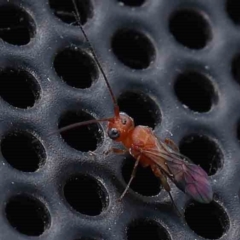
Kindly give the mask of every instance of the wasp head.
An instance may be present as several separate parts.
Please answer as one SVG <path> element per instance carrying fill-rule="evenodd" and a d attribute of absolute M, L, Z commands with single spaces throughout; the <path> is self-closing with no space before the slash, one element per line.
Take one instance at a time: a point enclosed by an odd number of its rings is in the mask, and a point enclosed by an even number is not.
<path fill-rule="evenodd" d="M 134 129 L 134 122 L 132 118 L 125 113 L 121 112 L 120 112 L 118 116 L 114 117 L 110 122 L 109 120 L 108 129 L 108 135 L 112 140 L 117 141 L 119 142 L 124 140 L 128 135 L 130 131 Z"/>

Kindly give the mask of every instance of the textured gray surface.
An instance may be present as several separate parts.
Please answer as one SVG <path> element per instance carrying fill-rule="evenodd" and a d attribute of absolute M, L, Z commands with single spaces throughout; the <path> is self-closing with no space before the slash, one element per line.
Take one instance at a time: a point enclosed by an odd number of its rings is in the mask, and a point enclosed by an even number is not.
<path fill-rule="evenodd" d="M 122 172 L 126 156 L 103 156 L 103 151 L 111 147 L 111 142 L 104 132 L 106 126 L 102 124 L 99 132 L 95 129 L 86 130 L 93 138 L 88 138 L 82 131 L 72 140 L 79 149 L 84 144 L 84 150 L 94 150 L 94 144 L 98 143 L 95 151 L 96 157 L 91 156 L 87 151 L 83 152 L 70 147 L 58 134 L 47 136 L 50 132 L 57 130 L 59 121 L 66 113 L 84 111 L 96 118 L 111 116 L 113 112 L 111 100 L 102 76 L 98 73 L 91 86 L 84 89 L 71 87 L 59 77 L 54 68 L 54 60 L 58 53 L 67 48 L 88 52 L 86 44 L 78 27 L 65 23 L 55 16 L 47 0 L 0 0 L 0 12 L 3 6 L 16 6 L 29 14 L 33 20 L 31 41 L 25 45 L 10 44 L 5 41 L 0 41 L 0 69 L 2 73 L 7 68 L 26 71 L 32 75 L 38 87 L 33 90 L 38 99 L 32 108 L 17 108 L 0 98 L 1 121 L 0 126 L 1 152 L 0 159 L 0 209 L 0 240 L 16 239 L 75 240 L 84 237 L 109 240 L 137 239 L 126 234 L 133 221 L 145 220 L 158 222 L 170 237 L 156 237 L 156 239 L 172 239 L 184 240 L 203 239 L 200 235 L 213 239 L 235 240 L 240 239 L 239 175 L 240 165 L 240 148 L 237 133 L 239 119 L 240 87 L 231 72 L 232 61 L 240 51 L 240 27 L 232 21 L 226 10 L 225 1 L 197 0 L 146 0 L 143 5 L 135 8 L 120 4 L 117 0 L 92 0 L 92 15 L 85 24 L 85 29 L 99 57 L 117 98 L 127 93 L 137 93 L 142 100 L 131 105 L 129 110 L 123 96 L 121 104 L 122 108 L 132 112 L 138 123 L 155 126 L 155 132 L 159 138 L 171 137 L 183 149 L 194 156 L 200 164 L 199 155 L 214 163 L 205 165 L 208 172 L 214 170 L 211 179 L 215 195 L 215 203 L 196 212 L 194 217 L 204 230 L 198 232 L 191 229 L 190 224 L 179 218 L 172 207 L 167 194 L 162 190 L 153 196 L 146 196 L 130 190 L 121 203 L 116 202 L 126 185 Z M 5 210 L 10 200 L 18 195 L 27 195 L 39 199 L 48 211 L 49 219 L 45 225 L 46 230 L 37 237 L 24 235 L 15 230 L 7 219 Z M 208 27 L 205 47 L 198 49 L 185 47 L 174 38 L 169 29 L 169 22 L 173 13 L 186 9 L 197 14 Z M 152 47 L 146 47 L 145 41 L 137 51 L 146 53 L 138 56 L 145 63 L 131 62 L 130 66 L 149 66 L 143 69 L 135 69 L 124 64 L 117 58 L 111 46 L 111 40 L 118 31 L 127 29 L 142 33 Z M 45 152 L 45 159 L 36 172 L 27 172 L 16 169 L 16 161 L 25 171 L 31 158 L 25 153 L 23 158 L 19 153 L 19 142 L 11 142 L 11 135 L 13 131 L 18 137 L 23 132 L 29 132 L 39 140 L 45 149 L 38 151 L 43 158 Z M 99 215 L 83 214 L 73 209 L 64 196 L 64 186 L 69 179 L 84 175 L 91 177 L 97 184 L 82 186 L 72 194 L 74 200 L 92 210 L 101 201 L 104 208 L 98 207 Z M 193 72 L 204 74 L 212 87 L 212 91 L 198 78 L 191 84 L 186 84 L 179 91 L 183 96 L 190 95 L 191 99 L 183 104 L 176 95 L 174 88 L 179 74 Z M 137 177 L 140 182 L 146 178 L 146 182 L 136 188 L 139 193 L 151 194 L 152 177 L 143 170 Z M 179 208 L 184 212 L 191 200 L 171 184 L 174 198 Z M 5 95 L 13 98 L 21 104 L 26 92 L 12 83 L 10 92 L 6 90 Z M 202 136 L 213 141 L 208 154 L 202 144 L 191 145 L 195 138 L 184 139 L 193 135 Z M 130 40 L 119 39 L 117 45 L 121 54 L 133 51 L 140 37 L 128 48 Z M 199 35 L 191 35 L 191 29 L 185 27 L 179 34 L 193 45 L 199 43 Z M 211 110 L 196 112 L 186 106 L 188 102 L 196 110 L 204 108 L 203 103 Z M 81 81 L 81 75 L 76 64 L 76 68 L 71 77 Z M 60 68 L 73 69 L 67 65 L 72 63 L 69 59 Z M 3 145 L 10 133 L 10 142 L 4 150 Z M 5 151 L 15 159 L 11 165 Z M 96 200 L 99 190 L 97 186 L 101 188 L 100 201 Z M 142 116 L 138 111 L 134 114 L 133 107 L 143 111 Z M 10 38 L 17 42 L 19 33 Z M 16 215 L 17 210 L 12 210 L 11 215 Z M 87 189 L 93 189 L 93 194 L 89 193 Z M 237 11 L 237 6 L 229 7 Z M 214 221 L 218 222 L 218 226 L 214 227 Z M 37 229 L 29 225 L 27 229 Z M 150 109 L 145 110 L 143 103 Z M 0 83 L 0 88 L 7 86 Z M 149 122 L 148 114 L 153 119 Z M 203 31 L 202 36 L 207 28 L 203 27 Z M 20 89 L 24 94 L 19 94 Z M 201 90 L 203 94 L 197 94 Z M 205 101 L 209 95 L 209 101 Z"/>

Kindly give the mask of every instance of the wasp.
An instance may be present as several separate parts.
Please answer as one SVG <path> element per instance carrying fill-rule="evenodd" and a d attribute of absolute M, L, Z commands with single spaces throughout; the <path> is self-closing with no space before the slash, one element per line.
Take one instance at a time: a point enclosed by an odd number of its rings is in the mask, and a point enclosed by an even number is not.
<path fill-rule="evenodd" d="M 70 125 L 59 130 L 59 132 L 89 124 L 103 122 L 107 122 L 107 131 L 108 135 L 112 140 L 121 144 L 125 148 L 123 149 L 111 148 L 106 154 L 110 152 L 119 153 L 123 153 L 127 152 L 134 157 L 135 162 L 130 179 L 126 187 L 119 200 L 123 199 L 128 190 L 133 179 L 136 173 L 137 168 L 139 164 L 145 167 L 150 167 L 155 176 L 160 179 L 162 186 L 168 193 L 174 206 L 176 207 L 171 192 L 171 188 L 168 182 L 168 180 L 172 181 L 178 188 L 193 199 L 198 202 L 207 204 L 211 202 L 213 198 L 213 192 L 208 175 L 200 166 L 194 164 L 185 156 L 181 154 L 176 144 L 170 139 L 161 140 L 156 136 L 151 128 L 146 126 L 135 126 L 134 121 L 130 116 L 120 110 L 106 75 L 82 25 L 81 24 L 80 19 L 75 1 L 73 1 L 74 8 L 77 21 L 97 65 L 102 74 L 112 99 L 114 111 L 114 116 L 109 118 L 91 120 Z"/>

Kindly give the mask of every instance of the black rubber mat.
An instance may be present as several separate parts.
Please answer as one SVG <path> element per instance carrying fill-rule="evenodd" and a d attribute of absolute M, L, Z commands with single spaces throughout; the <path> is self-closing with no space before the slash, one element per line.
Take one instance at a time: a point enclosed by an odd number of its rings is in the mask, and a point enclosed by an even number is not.
<path fill-rule="evenodd" d="M 134 161 L 127 155 L 114 155 L 104 156 L 103 152 L 114 145 L 106 135 L 106 124 L 94 124 L 59 134 L 47 135 L 59 128 L 75 122 L 113 116 L 113 105 L 103 78 L 96 65 L 80 30 L 75 21 L 72 0 L 0 0 L 0 138 L 1 144 L 0 167 L 0 240 L 38 239 L 43 240 L 131 240 L 139 239 L 164 240 L 190 240 L 211 239 L 240 240 L 240 142 L 240 3 L 236 0 L 86 0 L 76 0 L 81 20 L 108 77 L 121 109 L 133 117 L 136 123 L 152 127 L 159 138 L 171 138 L 179 145 L 181 152 L 203 167 L 210 177 L 214 192 L 214 201 L 206 205 L 196 203 L 171 184 L 174 201 L 185 217 L 180 218 L 175 211 L 167 194 L 149 169 L 139 168 L 133 185 L 121 203 L 117 201 L 123 191 L 130 176 Z"/>

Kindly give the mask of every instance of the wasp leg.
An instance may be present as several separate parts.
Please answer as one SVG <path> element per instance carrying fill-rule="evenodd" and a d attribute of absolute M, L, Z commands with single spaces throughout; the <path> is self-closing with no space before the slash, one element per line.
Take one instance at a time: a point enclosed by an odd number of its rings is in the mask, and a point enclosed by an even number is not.
<path fill-rule="evenodd" d="M 173 198 L 171 194 L 171 189 L 167 181 L 167 179 L 163 172 L 157 167 L 159 166 L 153 165 L 151 166 L 153 173 L 154 171 L 155 176 L 159 177 L 163 187 L 168 193 L 171 200 L 172 204 L 180 217 L 183 217 L 182 213 L 179 210 L 175 203 Z"/>
<path fill-rule="evenodd" d="M 140 157 L 142 155 L 139 155 L 134 165 L 134 167 L 129 181 L 124 191 L 121 196 L 118 200 L 119 201 L 121 201 L 127 192 L 130 186 L 132 181 L 134 178 L 136 174 L 137 167 L 139 163 Z"/>
<path fill-rule="evenodd" d="M 170 148 L 177 152 L 179 152 L 179 148 L 178 147 L 171 139 L 167 138 L 163 141 L 170 147 Z"/>
<path fill-rule="evenodd" d="M 107 155 L 111 153 L 122 154 L 128 153 L 128 151 L 124 149 L 112 148 L 111 148 L 106 151 L 104 151 L 104 155 Z"/>

